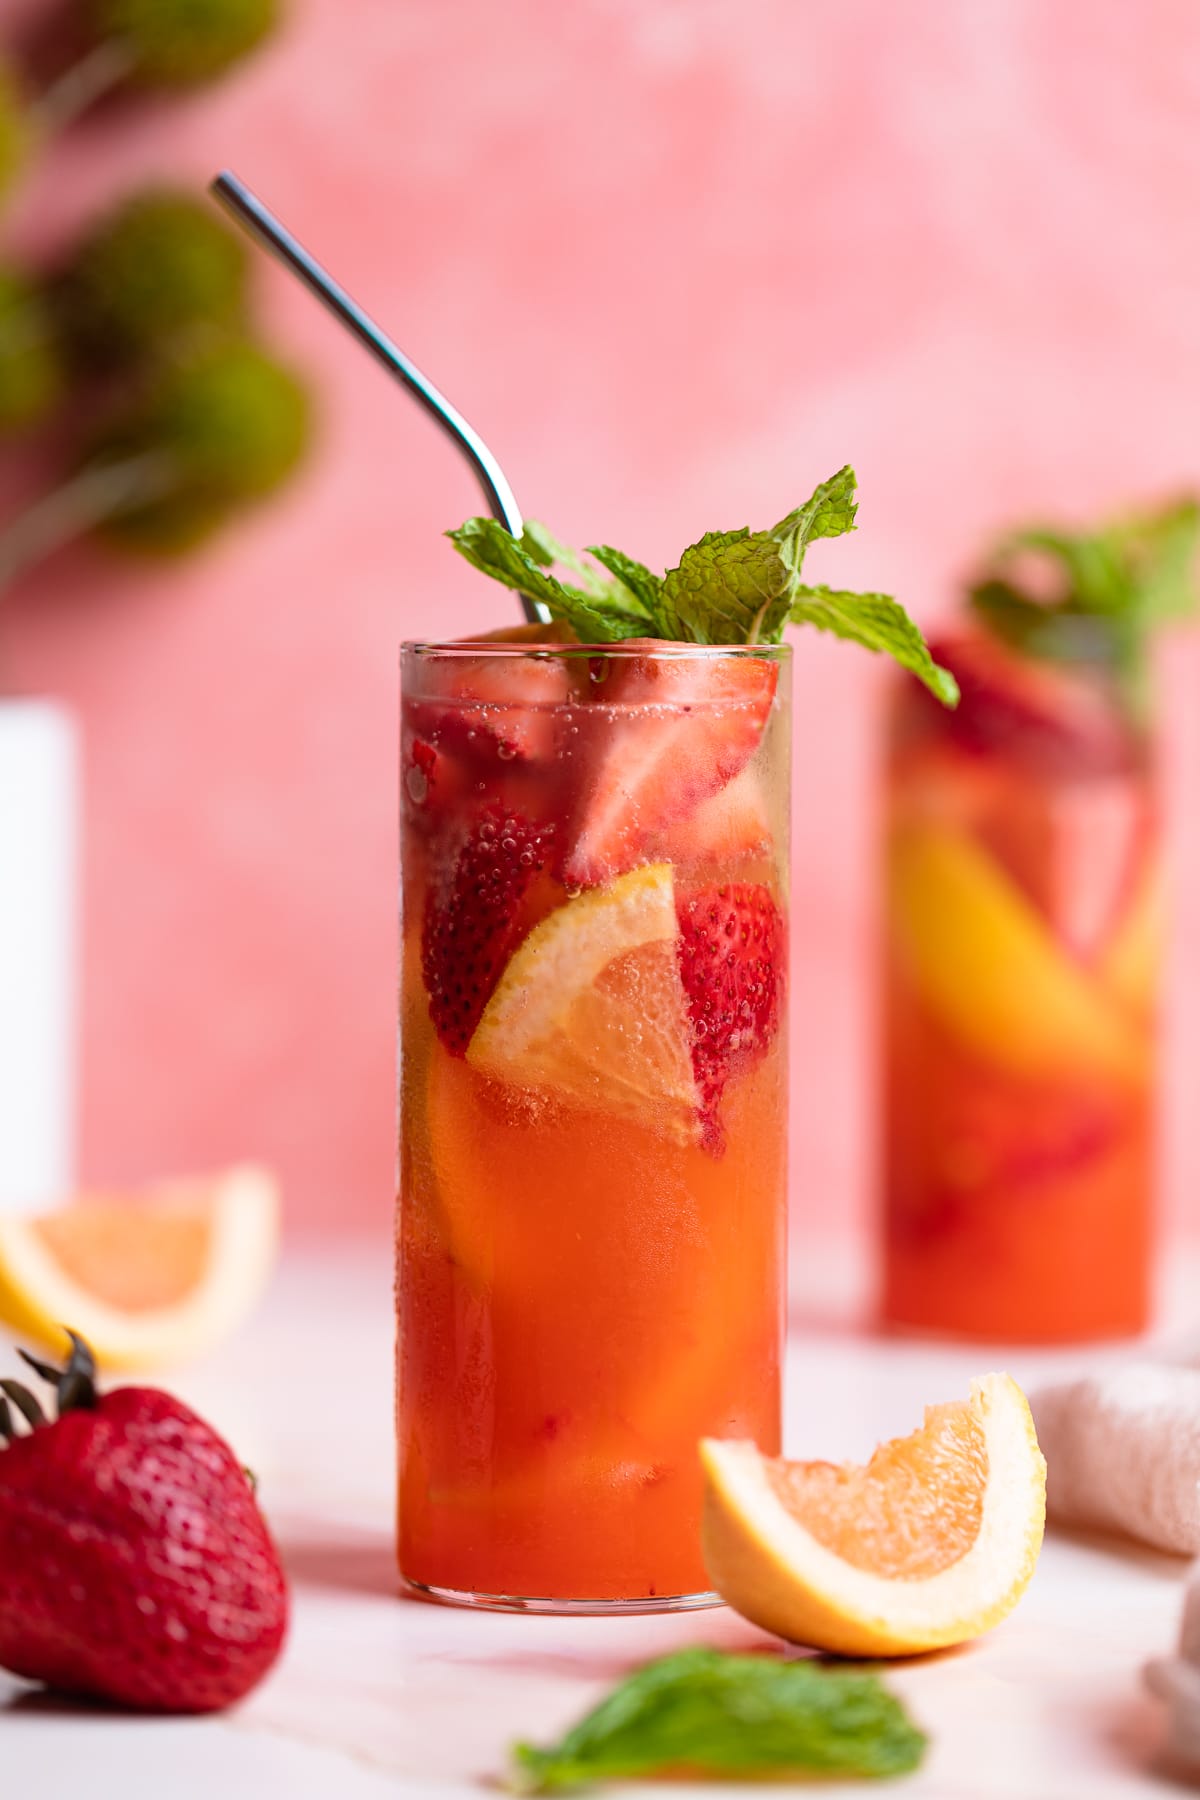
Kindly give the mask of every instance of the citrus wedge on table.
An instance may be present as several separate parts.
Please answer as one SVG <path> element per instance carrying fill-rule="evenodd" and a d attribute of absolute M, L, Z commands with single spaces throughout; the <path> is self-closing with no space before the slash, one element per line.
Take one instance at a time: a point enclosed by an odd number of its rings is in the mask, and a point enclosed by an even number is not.
<path fill-rule="evenodd" d="M 924 1652 L 966 1641 L 993 1627 L 1015 1606 L 1032 1576 L 1044 1531 L 1045 1469 L 1026 1398 L 1009 1376 L 993 1373 L 973 1383 L 968 1401 L 929 1407 L 919 1431 L 880 1446 L 865 1466 L 764 1458 L 752 1443 L 706 1439 L 700 1448 L 706 1479 L 704 1549 L 710 1579 L 726 1601 L 754 1623 L 791 1641 L 849 1656 L 892 1656 Z"/>
<path fill-rule="evenodd" d="M 64 1323 L 87 1339 L 101 1365 L 114 1369 L 135 1369 L 179 1362 L 197 1354 L 230 1332 L 256 1302 L 274 1261 L 278 1238 L 279 1204 L 276 1182 L 267 1171 L 247 1164 L 208 1178 L 168 1183 L 139 1195 L 97 1196 L 40 1216 L 0 1218 L 0 1321 L 14 1333 L 62 1353 L 69 1349 Z"/>
<path fill-rule="evenodd" d="M 485 1009 L 467 1050 L 467 1062 L 478 1071 L 506 1082 L 551 1091 L 563 1099 L 659 1126 L 687 1142 L 697 1137 L 699 1106 L 686 1028 L 686 1001 L 676 955 L 677 922 L 671 866 L 661 863 L 643 866 L 568 901 L 541 921 L 513 954 Z"/>

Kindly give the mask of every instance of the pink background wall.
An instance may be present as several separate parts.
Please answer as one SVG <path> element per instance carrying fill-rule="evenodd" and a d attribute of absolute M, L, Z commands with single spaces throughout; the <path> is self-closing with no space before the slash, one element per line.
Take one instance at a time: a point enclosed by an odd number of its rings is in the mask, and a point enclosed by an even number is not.
<path fill-rule="evenodd" d="M 836 9 L 781 0 L 444 0 L 306 0 L 280 43 L 218 92 L 80 132 L 26 187 L 8 223 L 12 243 L 52 240 L 123 183 L 162 171 L 196 183 L 226 162 L 256 185 L 473 417 L 506 463 L 524 506 L 570 539 L 606 538 L 660 564 L 707 527 L 769 522 L 846 459 L 856 462 L 863 500 L 858 537 L 813 553 L 814 574 L 890 588 L 928 622 L 943 614 L 979 536 L 1023 511 L 1081 512 L 1200 478 L 1200 17 L 1190 0 L 1107 0 L 1050 7 L 1033 0 L 845 0 Z M 466 474 L 418 414 L 300 292 L 262 271 L 273 337 L 322 378 L 323 454 L 286 500 L 178 571 L 65 557 L 7 601 L 0 625 L 9 677 L 78 706 L 88 742 L 82 1155 L 89 1178 L 136 1179 L 252 1153 L 284 1170 L 294 1224 L 385 1225 L 392 1174 L 395 651 L 402 635 L 453 634 L 497 622 L 505 602 L 456 560 L 438 533 L 478 505 Z M 871 1190 L 869 898 L 880 670 L 861 654 L 807 637 L 798 656 L 794 1175 L 801 1218 L 863 1219 Z M 1181 881 L 1170 1028 L 1168 1198 L 1174 1217 L 1199 1223 L 1200 1131 L 1190 1093 L 1200 1048 L 1200 641 L 1169 651 L 1170 785 Z M 0 19 L 11 26 L 28 0 L 5 0 Z"/>

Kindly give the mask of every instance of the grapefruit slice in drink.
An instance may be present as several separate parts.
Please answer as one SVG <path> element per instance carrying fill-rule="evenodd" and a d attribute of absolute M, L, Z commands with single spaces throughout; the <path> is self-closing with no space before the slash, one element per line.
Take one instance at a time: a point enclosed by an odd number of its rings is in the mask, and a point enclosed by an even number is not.
<path fill-rule="evenodd" d="M 552 1092 L 560 1099 L 658 1127 L 685 1142 L 696 1140 L 699 1104 L 688 1043 L 685 998 L 676 955 L 677 923 L 672 872 L 667 863 L 646 865 L 565 903 L 538 923 L 510 958 L 467 1048 L 467 1061 L 476 1070 L 510 1084 Z"/>
<path fill-rule="evenodd" d="M 700 1448 L 706 1476 L 704 1543 L 709 1576 L 726 1601 L 754 1623 L 791 1641 L 848 1656 L 892 1656 L 925 1652 L 965 1641 L 993 1627 L 1014 1608 L 1032 1577 L 1044 1532 L 1045 1468 L 1027 1401 L 1011 1377 L 993 1373 L 973 1383 L 967 1400 L 927 1408 L 923 1426 L 910 1436 L 881 1445 L 865 1466 L 788 1461 L 762 1456 L 752 1443 L 706 1439 Z"/>
<path fill-rule="evenodd" d="M 0 1219 L 0 1320 L 16 1334 L 64 1355 L 69 1348 L 64 1322 L 87 1339 L 101 1365 L 113 1369 L 151 1368 L 190 1359 L 229 1333 L 250 1310 L 264 1286 L 275 1257 L 280 1222 L 277 1183 L 267 1171 L 247 1164 L 212 1177 L 167 1183 L 138 1195 L 97 1195 L 50 1214 Z"/>
<path fill-rule="evenodd" d="M 1072 1070 L 1137 1088 L 1147 1079 L 1147 1053 L 1143 1037 L 1101 984 L 1058 945 L 1041 916 L 995 861 L 970 838 L 939 826 L 913 823 L 895 835 L 891 861 L 892 927 L 902 962 L 931 1011 L 970 1051 L 997 1067 L 1033 1080 Z"/>

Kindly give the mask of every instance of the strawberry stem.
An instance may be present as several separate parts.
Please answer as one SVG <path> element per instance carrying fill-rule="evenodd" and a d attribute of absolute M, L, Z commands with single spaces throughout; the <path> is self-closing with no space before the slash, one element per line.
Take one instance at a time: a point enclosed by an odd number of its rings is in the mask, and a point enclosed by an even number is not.
<path fill-rule="evenodd" d="M 36 1357 L 25 1349 L 18 1347 L 17 1354 L 39 1377 L 56 1386 L 60 1378 L 60 1371 L 52 1365 Z"/>
<path fill-rule="evenodd" d="M 96 1372 L 94 1356 L 85 1340 L 65 1325 L 64 1330 L 72 1345 L 71 1356 L 62 1370 L 23 1349 L 18 1350 L 19 1356 L 37 1375 L 55 1387 L 58 1418 L 72 1410 L 93 1410 L 97 1407 Z M 0 1440 L 10 1441 L 14 1435 L 14 1422 L 8 1401 L 13 1403 L 33 1430 L 48 1422 L 41 1405 L 32 1393 L 19 1382 L 0 1378 Z"/>
<path fill-rule="evenodd" d="M 0 1390 L 7 1397 L 23 1416 L 33 1430 L 46 1423 L 44 1411 L 35 1396 L 21 1382 L 5 1378 L 0 1380 Z"/>
<path fill-rule="evenodd" d="M 63 1327 L 72 1344 L 71 1356 L 65 1369 L 57 1380 L 57 1401 L 59 1417 L 71 1410 L 94 1410 L 97 1404 L 95 1359 L 87 1342 L 70 1328 Z"/>

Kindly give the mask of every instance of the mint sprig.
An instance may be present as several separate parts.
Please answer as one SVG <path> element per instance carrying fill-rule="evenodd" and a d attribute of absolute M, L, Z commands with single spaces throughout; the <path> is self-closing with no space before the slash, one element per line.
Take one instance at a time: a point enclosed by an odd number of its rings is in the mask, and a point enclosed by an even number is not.
<path fill-rule="evenodd" d="M 552 617 L 568 625 L 582 642 L 608 643 L 643 637 L 703 645 L 778 644 L 788 623 L 808 624 L 892 657 L 916 675 L 948 706 L 957 703 L 958 691 L 952 676 L 933 662 L 920 631 L 899 604 L 887 596 L 807 585 L 801 573 L 809 544 L 854 530 L 857 507 L 855 471 L 846 465 L 769 531 L 709 532 L 683 552 L 677 565 L 661 576 L 612 546 L 589 546 L 590 562 L 531 520 L 518 541 L 497 520 L 475 517 L 447 535 L 473 565 L 546 608 Z"/>
<path fill-rule="evenodd" d="M 649 1663 L 630 1675 L 552 1747 L 514 1746 L 513 1789 L 528 1793 L 552 1793 L 603 1778 L 623 1778 L 681 1769 L 717 1778 L 798 1775 L 885 1777 L 912 1771 L 922 1759 L 927 1740 L 875 1674 L 857 1668 L 827 1668 L 809 1661 L 785 1661 L 770 1655 L 732 1654 L 696 1646 Z"/>
<path fill-rule="evenodd" d="M 953 708 L 960 696 L 954 676 L 932 660 L 920 631 L 904 609 L 891 597 L 881 593 L 852 592 L 820 586 L 801 586 L 793 599 L 788 616 L 790 623 L 806 623 L 877 652 L 889 653 L 899 663 L 920 677 L 940 701 Z"/>
<path fill-rule="evenodd" d="M 520 541 L 495 519 L 476 517 L 447 534 L 459 552 L 478 569 L 545 607 L 553 618 L 566 622 L 583 642 L 608 643 L 647 633 L 648 621 L 629 591 L 613 581 L 607 594 L 600 592 L 598 582 L 585 589 L 556 578 L 546 565 L 546 560 L 560 560 L 559 554 L 548 556 L 551 543 L 560 554 L 562 549 L 539 525 L 527 524 Z"/>
<path fill-rule="evenodd" d="M 997 544 L 969 591 L 970 605 L 993 633 L 1025 655 L 1044 660 L 1074 663 L 1083 661 L 1107 667 L 1135 717 L 1147 707 L 1150 645 L 1157 630 L 1193 615 L 1197 609 L 1196 558 L 1200 540 L 1200 504 L 1190 496 L 1157 509 L 1112 521 L 1092 531 L 1074 532 L 1039 524 L 1011 533 Z"/>

